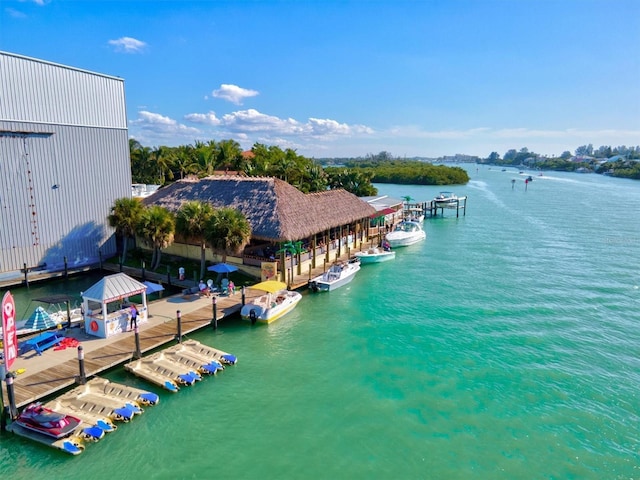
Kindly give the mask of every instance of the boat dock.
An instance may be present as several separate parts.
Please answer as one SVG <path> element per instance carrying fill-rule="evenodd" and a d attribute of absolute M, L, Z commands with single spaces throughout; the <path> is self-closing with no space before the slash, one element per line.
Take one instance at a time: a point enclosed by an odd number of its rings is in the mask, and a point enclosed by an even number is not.
<path fill-rule="evenodd" d="M 109 381 L 100 377 L 96 377 L 84 384 L 41 406 L 46 411 L 52 411 L 65 416 L 72 416 L 81 421 L 80 425 L 71 433 L 60 438 L 53 437 L 28 428 L 14 421 L 7 426 L 8 430 L 18 435 L 73 455 L 77 455 L 83 452 L 86 444 L 100 441 L 106 434 L 117 430 L 116 422 L 130 422 L 134 416 L 144 413 L 142 406 L 158 405 L 159 397 L 154 393 Z"/>
<path fill-rule="evenodd" d="M 181 335 L 186 335 L 197 330 L 208 327 L 213 329 L 218 321 L 238 312 L 242 305 L 242 297 L 239 292 L 232 296 L 221 296 L 209 297 L 197 295 L 184 296 L 180 294 L 149 303 L 149 321 L 139 326 L 138 343 L 141 354 L 175 342 L 178 335 L 177 311 L 180 311 L 180 325 Z M 13 366 L 15 372 L 22 372 L 13 379 L 14 400 L 17 408 L 53 395 L 80 382 L 79 349 L 68 348 L 63 350 L 47 349 L 40 356 L 33 350 L 18 356 Z M 77 339 L 82 347 L 85 378 L 89 378 L 114 367 L 130 362 L 136 357 L 136 341 L 134 332 L 128 332 L 104 339 L 89 335 L 80 328 L 73 328 L 66 331 L 66 335 Z M 245 301 L 250 300 L 254 294 L 247 288 Z M 9 403 L 4 396 L 5 405 Z M 214 322 L 214 308 L 216 321 Z"/>

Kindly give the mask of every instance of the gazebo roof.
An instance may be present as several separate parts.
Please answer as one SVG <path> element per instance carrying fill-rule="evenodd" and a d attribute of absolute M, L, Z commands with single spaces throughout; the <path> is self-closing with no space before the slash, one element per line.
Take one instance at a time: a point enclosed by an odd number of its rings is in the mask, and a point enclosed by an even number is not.
<path fill-rule="evenodd" d="M 83 298 L 101 302 L 102 303 L 108 303 L 126 297 L 132 296 L 146 291 L 147 287 L 142 283 L 134 279 L 123 273 L 118 273 L 112 275 L 106 276 L 87 290 L 81 294 Z"/>
<path fill-rule="evenodd" d="M 248 177 L 228 176 L 212 176 L 201 179 L 193 178 L 183 179 L 161 189 L 142 201 L 147 205 L 158 205 L 175 213 L 186 201 L 198 200 L 210 203 L 214 208 L 231 207 L 243 213 L 251 225 L 253 238 L 271 241 L 290 241 L 303 239 L 322 231 L 357 221 L 376 213 L 376 209 L 358 197 L 342 189 L 305 194 L 286 182 L 272 177 Z"/>

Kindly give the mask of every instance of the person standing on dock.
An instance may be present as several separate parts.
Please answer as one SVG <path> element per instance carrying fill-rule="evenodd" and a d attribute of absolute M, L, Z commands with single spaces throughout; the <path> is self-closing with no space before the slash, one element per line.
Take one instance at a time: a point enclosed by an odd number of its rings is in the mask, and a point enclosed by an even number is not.
<path fill-rule="evenodd" d="M 136 307 L 133 303 L 130 308 L 130 330 L 133 330 L 136 326 L 137 328 L 137 318 L 138 312 Z"/>

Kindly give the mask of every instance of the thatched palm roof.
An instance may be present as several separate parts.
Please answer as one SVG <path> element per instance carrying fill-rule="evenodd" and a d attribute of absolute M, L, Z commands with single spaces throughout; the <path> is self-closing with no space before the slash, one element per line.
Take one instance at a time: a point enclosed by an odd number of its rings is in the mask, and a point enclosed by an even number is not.
<path fill-rule="evenodd" d="M 349 192 L 341 189 L 308 194 L 303 193 L 284 181 L 269 177 L 211 176 L 202 179 L 190 178 L 181 180 L 161 189 L 143 200 L 144 205 L 159 205 L 175 213 L 184 202 L 198 200 L 207 202 L 216 208 L 229 207 L 237 209 L 245 215 L 251 225 L 253 238 L 271 241 L 291 241 L 303 239 L 331 228 L 355 222 L 368 217 L 376 212 L 375 208 Z"/>

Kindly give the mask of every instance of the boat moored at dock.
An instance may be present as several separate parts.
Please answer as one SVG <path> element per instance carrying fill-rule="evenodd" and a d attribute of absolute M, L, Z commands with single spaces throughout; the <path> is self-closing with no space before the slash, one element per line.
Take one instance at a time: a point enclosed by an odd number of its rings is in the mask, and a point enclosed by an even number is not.
<path fill-rule="evenodd" d="M 265 323 L 270 323 L 280 318 L 293 310 L 302 298 L 302 296 L 299 292 L 287 290 L 285 283 L 272 280 L 268 280 L 249 287 L 250 288 L 264 292 L 264 294 L 252 300 L 243 306 L 240 313 L 242 318 L 246 320 L 250 320 L 254 325 L 256 322 Z"/>
<path fill-rule="evenodd" d="M 458 202 L 458 196 L 452 192 L 447 191 L 443 191 L 438 194 L 434 199 L 436 207 L 441 208 L 455 208 Z"/>
<path fill-rule="evenodd" d="M 332 291 L 351 282 L 360 269 L 360 261 L 358 257 L 354 257 L 345 262 L 334 263 L 329 269 L 329 270 L 311 280 L 309 284 L 310 289 L 315 292 L 319 292 Z"/>
<path fill-rule="evenodd" d="M 235 356 L 202 344 L 194 340 L 189 340 L 146 357 L 138 359 L 124 365 L 125 370 L 156 385 L 174 393 L 179 391 L 181 386 L 191 386 L 202 379 L 202 374 L 214 374 L 223 369 L 225 365 L 235 364 L 237 360 Z"/>
<path fill-rule="evenodd" d="M 411 245 L 426 239 L 426 234 L 420 222 L 404 221 L 398 224 L 394 230 L 386 235 L 386 239 L 392 248 Z"/>
<path fill-rule="evenodd" d="M 378 247 L 374 247 L 368 249 L 361 252 L 356 252 L 354 255 L 360 260 L 361 264 L 379 263 L 382 262 L 395 259 L 395 251 L 388 249 L 388 250 Z"/>

